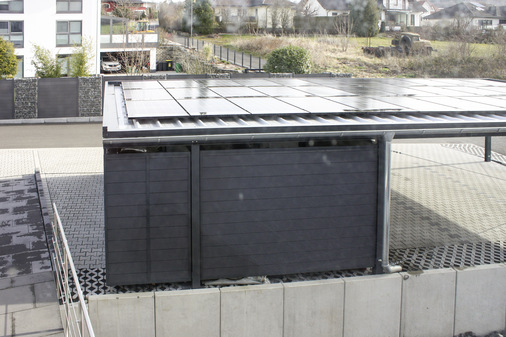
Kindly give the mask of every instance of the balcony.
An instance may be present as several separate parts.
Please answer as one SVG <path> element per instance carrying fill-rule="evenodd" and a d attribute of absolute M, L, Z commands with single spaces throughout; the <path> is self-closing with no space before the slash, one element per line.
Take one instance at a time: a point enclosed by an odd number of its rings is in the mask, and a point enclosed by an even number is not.
<path fill-rule="evenodd" d="M 153 48 L 159 45 L 158 33 L 153 30 L 151 30 L 147 22 L 137 21 L 131 21 L 127 19 L 112 17 L 102 17 L 101 22 L 101 33 L 100 40 L 101 48 Z"/>

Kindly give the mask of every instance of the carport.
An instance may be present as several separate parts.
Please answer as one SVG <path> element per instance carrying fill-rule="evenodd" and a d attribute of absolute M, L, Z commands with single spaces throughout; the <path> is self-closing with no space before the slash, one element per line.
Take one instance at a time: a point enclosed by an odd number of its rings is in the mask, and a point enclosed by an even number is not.
<path fill-rule="evenodd" d="M 106 82 L 104 97 L 104 187 L 107 283 L 111 285 L 180 282 L 192 282 L 193 287 L 199 287 L 202 280 L 260 275 L 275 275 L 372 267 L 377 273 L 397 271 L 388 261 L 389 238 L 390 166 L 391 141 L 395 137 L 414 137 L 489 136 L 506 134 L 506 83 L 491 80 L 461 79 L 349 79 L 313 76 L 296 78 L 234 78 L 230 79 L 184 78 L 171 80 Z"/>

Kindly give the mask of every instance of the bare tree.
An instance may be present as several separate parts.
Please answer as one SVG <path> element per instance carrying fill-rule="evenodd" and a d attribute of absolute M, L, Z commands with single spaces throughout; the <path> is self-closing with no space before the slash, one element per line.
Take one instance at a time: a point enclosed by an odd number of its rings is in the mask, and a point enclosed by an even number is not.
<path fill-rule="evenodd" d="M 316 15 L 318 10 L 313 6 L 309 2 L 309 0 L 303 0 L 298 4 L 297 9 L 297 14 L 304 17 L 309 17 L 314 16 Z"/>
<path fill-rule="evenodd" d="M 348 15 L 342 15 L 338 16 L 334 22 L 334 27 L 339 38 L 340 42 L 341 51 L 346 52 L 348 49 L 350 44 L 350 40 L 352 36 L 353 27 L 353 23 Z"/>
<path fill-rule="evenodd" d="M 282 33 L 286 33 L 291 26 L 293 17 L 291 8 L 287 7 L 281 7 L 280 10 L 280 16 L 279 14 L 281 29 L 282 29 Z"/>
<path fill-rule="evenodd" d="M 274 31 L 278 28 L 279 24 L 280 16 L 280 8 L 276 3 L 271 9 L 271 16 L 270 14 L 272 30 Z"/>

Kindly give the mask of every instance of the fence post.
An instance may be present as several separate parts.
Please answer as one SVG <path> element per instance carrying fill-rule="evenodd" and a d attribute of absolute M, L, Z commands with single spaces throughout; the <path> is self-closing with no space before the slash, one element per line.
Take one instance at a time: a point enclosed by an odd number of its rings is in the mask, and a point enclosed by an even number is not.
<path fill-rule="evenodd" d="M 229 48 L 227 48 L 227 61 L 229 61 Z"/>
<path fill-rule="evenodd" d="M 222 58 L 222 46 L 220 46 L 220 61 Z"/>
<path fill-rule="evenodd" d="M 235 66 L 236 62 L 236 50 L 234 50 L 234 58 L 233 63 Z"/>
<path fill-rule="evenodd" d="M 258 58 L 259 62 L 258 61 L 259 66 L 258 69 L 261 70 L 262 69 L 261 62 L 261 57 Z"/>
<path fill-rule="evenodd" d="M 250 54 L 250 57 L 249 68 L 252 69 L 252 54 Z"/>
<path fill-rule="evenodd" d="M 242 52 L 241 61 L 241 67 L 244 67 L 244 52 Z"/>

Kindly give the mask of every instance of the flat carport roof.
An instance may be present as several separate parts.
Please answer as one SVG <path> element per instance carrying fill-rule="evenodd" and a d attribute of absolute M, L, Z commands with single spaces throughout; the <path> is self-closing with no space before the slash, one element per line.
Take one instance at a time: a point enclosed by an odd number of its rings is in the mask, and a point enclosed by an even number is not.
<path fill-rule="evenodd" d="M 190 77 L 175 80 L 106 82 L 104 104 L 104 145 L 129 142 L 177 143 L 240 140 L 312 137 L 364 136 L 371 137 L 393 132 L 397 138 L 506 135 L 506 82 L 483 79 L 365 79 L 318 77 L 280 78 L 195 79 Z"/>

